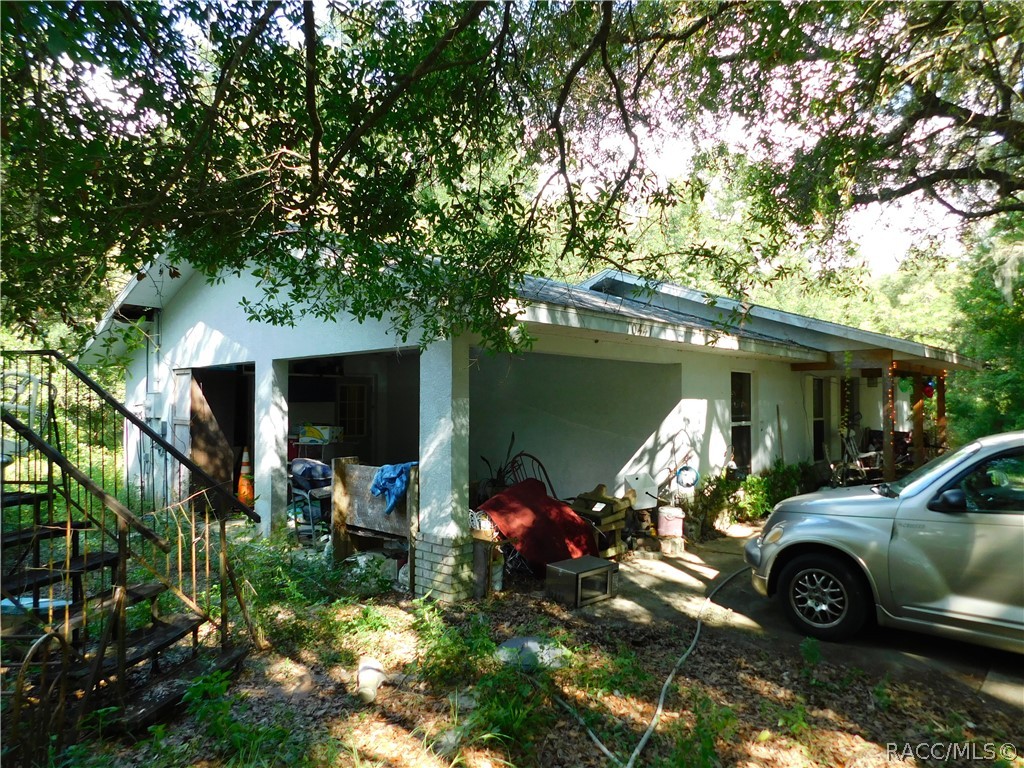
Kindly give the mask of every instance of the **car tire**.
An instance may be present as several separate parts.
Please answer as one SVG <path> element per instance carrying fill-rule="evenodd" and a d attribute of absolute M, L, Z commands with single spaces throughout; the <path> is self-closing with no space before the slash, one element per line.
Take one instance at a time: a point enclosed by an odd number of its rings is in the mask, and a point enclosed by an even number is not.
<path fill-rule="evenodd" d="M 840 641 L 851 637 L 862 627 L 866 619 L 869 602 L 867 591 L 862 578 L 846 562 L 835 556 L 824 554 L 808 554 L 799 556 L 787 564 L 781 572 L 777 593 L 784 612 L 792 623 L 800 632 L 823 640 Z"/>

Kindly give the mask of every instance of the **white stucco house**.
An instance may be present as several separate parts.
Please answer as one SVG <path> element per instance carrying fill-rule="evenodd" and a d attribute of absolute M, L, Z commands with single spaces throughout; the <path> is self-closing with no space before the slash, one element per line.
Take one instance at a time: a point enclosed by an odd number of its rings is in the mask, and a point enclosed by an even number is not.
<path fill-rule="evenodd" d="M 298 451 L 292 438 L 304 424 L 326 424 L 341 430 L 341 440 L 318 451 L 316 458 L 355 454 L 367 465 L 419 461 L 419 548 L 450 551 L 449 562 L 466 558 L 470 483 L 487 477 L 486 459 L 501 462 L 514 432 L 516 448 L 541 458 L 559 495 L 568 497 L 603 483 L 621 490 L 627 476 L 643 471 L 660 480 L 687 455 L 701 474 L 719 471 L 730 460 L 755 473 L 781 458 L 790 463 L 839 455 L 839 424 L 844 410 L 861 413 L 861 428 L 913 431 L 923 457 L 923 400 L 934 392 L 938 407 L 937 429 L 943 430 L 945 371 L 975 365 L 954 352 L 761 307 L 743 307 L 739 324 L 723 325 L 737 305 L 672 284 L 648 286 L 636 276 L 607 270 L 576 286 L 532 277 L 521 286 L 520 318 L 536 341 L 528 353 L 494 356 L 466 337 L 438 341 L 423 350 L 400 343 L 385 322 L 301 319 L 295 327 L 276 327 L 247 321 L 238 299 L 257 290 L 253 279 L 242 275 L 213 285 L 184 264 L 174 273 L 158 262 L 124 289 L 101 323 L 84 361 L 98 354 L 120 322 L 143 320 L 147 330 L 145 344 L 131 353 L 126 371 L 126 405 L 185 450 L 212 440 L 230 455 L 231 473 L 244 446 L 252 452 L 256 505 L 265 532 L 285 514 L 289 456 Z M 199 409 L 217 435 L 195 433 Z M 458 599 L 463 586 L 433 590 Z"/>

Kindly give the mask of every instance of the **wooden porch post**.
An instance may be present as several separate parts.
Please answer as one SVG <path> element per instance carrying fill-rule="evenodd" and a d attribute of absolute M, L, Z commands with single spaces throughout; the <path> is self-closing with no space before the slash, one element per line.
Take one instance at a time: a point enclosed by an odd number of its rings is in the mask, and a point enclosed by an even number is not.
<path fill-rule="evenodd" d="M 888 482 L 895 480 L 895 463 L 894 440 L 895 416 L 895 363 L 891 363 L 885 370 L 883 378 L 883 384 L 885 395 L 885 402 L 883 410 L 883 450 L 884 480 Z"/>
<path fill-rule="evenodd" d="M 937 410 L 936 423 L 937 430 L 936 440 L 937 444 L 936 448 L 940 450 L 944 449 L 947 443 L 946 391 L 946 371 L 944 371 L 937 377 L 936 386 L 936 406 Z"/>
<path fill-rule="evenodd" d="M 924 382 L 921 374 L 915 372 L 913 376 L 914 385 L 913 390 L 912 421 L 912 434 L 913 466 L 917 467 L 923 464 L 925 460 L 924 433 Z"/>

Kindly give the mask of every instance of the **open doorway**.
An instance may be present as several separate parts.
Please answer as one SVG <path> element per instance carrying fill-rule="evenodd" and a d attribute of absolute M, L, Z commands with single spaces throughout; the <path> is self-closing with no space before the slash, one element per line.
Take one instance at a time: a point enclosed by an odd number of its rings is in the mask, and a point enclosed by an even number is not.
<path fill-rule="evenodd" d="M 362 464 L 379 465 L 417 460 L 419 452 L 419 352 L 413 349 L 383 352 L 312 358 L 291 361 L 288 388 L 289 437 L 289 459 L 304 457 L 327 462 L 339 456 L 356 457 Z"/>
<path fill-rule="evenodd" d="M 232 492 L 237 488 L 244 449 L 254 450 L 254 367 L 251 363 L 191 369 L 189 401 L 190 410 L 189 425 L 190 451 L 193 461 L 216 481 Z"/>

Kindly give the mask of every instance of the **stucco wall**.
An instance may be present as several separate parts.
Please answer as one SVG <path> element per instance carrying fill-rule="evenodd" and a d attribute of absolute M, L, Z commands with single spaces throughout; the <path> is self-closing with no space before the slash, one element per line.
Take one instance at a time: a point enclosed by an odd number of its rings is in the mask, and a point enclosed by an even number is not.
<path fill-rule="evenodd" d="M 477 354 L 470 376 L 470 476 L 482 480 L 488 475 L 481 455 L 494 465 L 503 460 L 513 431 L 516 437 L 514 449 L 535 454 L 546 466 L 558 495 L 568 497 L 603 482 L 621 492 L 626 476 L 643 470 L 661 482 L 692 446 L 696 455 L 690 460 L 703 474 L 723 468 L 730 435 L 730 376 L 733 370 L 752 373 L 754 472 L 766 468 L 781 455 L 776 404 L 782 423 L 782 443 L 788 463 L 809 459 L 811 441 L 805 399 L 806 375 L 791 372 L 788 364 L 702 352 L 681 353 L 681 363 L 664 364 L 613 361 L 563 355 L 529 354 L 516 357 Z"/>

